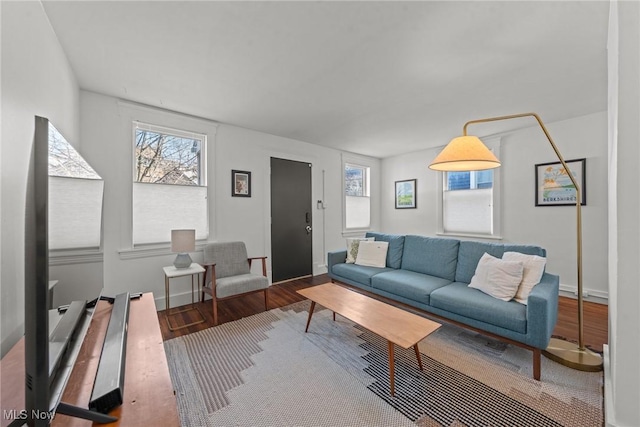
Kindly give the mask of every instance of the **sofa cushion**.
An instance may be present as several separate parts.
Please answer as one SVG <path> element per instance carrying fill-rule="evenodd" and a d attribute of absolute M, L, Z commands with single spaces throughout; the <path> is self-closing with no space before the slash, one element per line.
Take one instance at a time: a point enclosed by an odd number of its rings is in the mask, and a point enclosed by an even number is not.
<path fill-rule="evenodd" d="M 503 252 L 512 251 L 544 257 L 546 256 L 546 250 L 538 246 L 528 245 L 504 244 L 473 241 L 461 241 L 459 246 L 458 261 L 456 269 L 455 281 L 469 283 L 475 272 L 479 260 L 485 252 L 497 258 L 502 258 Z"/>
<path fill-rule="evenodd" d="M 402 269 L 398 270 L 392 270 L 378 274 L 372 277 L 371 282 L 372 287 L 422 303 L 429 304 L 429 296 L 433 290 L 449 284 L 450 280 L 423 274 L 407 270 Z"/>
<path fill-rule="evenodd" d="M 430 305 L 436 308 L 454 313 L 471 319 L 490 324 L 524 334 L 527 333 L 526 306 L 514 301 L 502 301 L 473 288 L 469 288 L 466 283 L 455 282 L 435 290 L 430 294 Z"/>
<path fill-rule="evenodd" d="M 389 243 L 389 248 L 388 248 L 386 265 L 391 268 L 398 269 L 400 268 L 402 259 L 405 236 L 379 233 L 375 232 L 367 232 L 365 237 L 374 237 L 376 241 L 385 241 Z"/>
<path fill-rule="evenodd" d="M 340 263 L 334 265 L 332 268 L 332 273 L 337 276 L 339 276 L 367 286 L 371 286 L 371 277 L 380 273 L 387 271 L 392 271 L 392 269 L 386 268 L 379 268 L 352 264 Z"/>
<path fill-rule="evenodd" d="M 421 273 L 453 281 L 455 277 L 459 245 L 459 241 L 455 239 L 424 237 L 411 235 L 405 237 L 401 268 L 405 270 Z"/>
<path fill-rule="evenodd" d="M 497 258 L 501 258 L 504 251 L 504 245 L 500 244 L 472 241 L 461 241 L 459 247 L 458 260 L 456 270 L 455 281 L 458 282 L 470 283 L 477 267 L 478 262 L 483 255 L 487 253 Z"/>
<path fill-rule="evenodd" d="M 542 257 L 546 257 L 546 250 L 542 247 L 531 245 L 525 245 L 505 244 L 503 247 L 505 252 L 517 252 L 532 255 L 536 255 Z"/>

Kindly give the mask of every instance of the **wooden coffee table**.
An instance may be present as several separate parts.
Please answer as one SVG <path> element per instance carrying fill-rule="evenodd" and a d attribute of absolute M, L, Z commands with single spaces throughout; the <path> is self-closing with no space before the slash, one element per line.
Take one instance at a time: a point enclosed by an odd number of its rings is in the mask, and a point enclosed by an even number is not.
<path fill-rule="evenodd" d="M 394 384 L 394 344 L 407 349 L 413 346 L 420 370 L 423 369 L 418 343 L 442 325 L 425 318 L 395 307 L 333 283 L 327 283 L 296 291 L 311 301 L 305 333 L 308 329 L 316 303 L 317 303 L 334 312 L 333 319 L 337 313 L 376 334 L 388 341 L 390 388 L 390 393 L 393 397 L 395 393 Z"/>

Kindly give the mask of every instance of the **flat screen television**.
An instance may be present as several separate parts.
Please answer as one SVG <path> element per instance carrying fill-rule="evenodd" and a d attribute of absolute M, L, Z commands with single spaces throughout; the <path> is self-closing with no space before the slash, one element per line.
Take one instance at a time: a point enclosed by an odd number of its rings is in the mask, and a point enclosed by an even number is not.
<path fill-rule="evenodd" d="M 117 418 L 62 403 L 61 397 L 71 372 L 90 322 L 93 310 L 91 301 L 84 300 L 74 301 L 63 310 L 50 310 L 49 275 L 49 188 L 50 140 L 62 137 L 46 118 L 36 116 L 34 138 L 28 172 L 25 211 L 25 410 L 20 412 L 11 425 L 27 425 L 32 426 L 49 425 L 55 413 L 62 413 L 99 422 L 112 422 Z M 102 210 L 100 193 L 99 216 Z"/>

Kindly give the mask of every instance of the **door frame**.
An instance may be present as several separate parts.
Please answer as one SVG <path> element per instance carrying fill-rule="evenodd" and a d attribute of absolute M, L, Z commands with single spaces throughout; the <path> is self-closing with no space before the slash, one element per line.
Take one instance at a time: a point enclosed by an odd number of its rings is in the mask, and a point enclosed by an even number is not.
<path fill-rule="evenodd" d="M 268 257 L 268 263 L 267 274 L 271 283 L 273 283 L 272 268 L 272 259 L 271 246 L 272 242 L 271 229 L 271 157 L 311 164 L 311 203 L 310 210 L 315 213 L 312 216 L 312 254 L 311 267 L 312 275 L 316 275 L 316 258 L 317 254 L 316 247 L 316 227 L 317 223 L 314 200 L 318 198 L 315 196 L 318 183 L 314 175 L 316 170 L 317 156 L 313 155 L 308 156 L 274 151 L 265 151 L 264 163 L 265 167 L 265 175 L 263 185 L 263 189 L 265 196 L 264 212 L 266 213 L 264 221 L 264 227 L 265 243 L 264 252 Z"/>

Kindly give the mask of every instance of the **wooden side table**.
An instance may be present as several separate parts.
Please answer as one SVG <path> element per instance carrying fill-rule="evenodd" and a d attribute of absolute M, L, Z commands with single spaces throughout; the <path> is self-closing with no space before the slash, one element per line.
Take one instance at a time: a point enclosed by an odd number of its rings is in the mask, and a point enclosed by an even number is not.
<path fill-rule="evenodd" d="M 201 323 L 205 322 L 205 317 L 198 308 L 194 306 L 194 281 L 196 281 L 198 295 L 200 291 L 200 284 L 199 275 L 205 272 L 205 269 L 197 263 L 193 263 L 187 268 L 178 269 L 173 266 L 169 266 L 163 267 L 165 278 L 165 305 L 166 309 L 165 313 L 169 330 L 173 331 Z M 171 278 L 183 277 L 184 276 L 191 276 L 191 297 L 192 301 L 190 307 L 171 312 L 170 307 L 170 296 L 169 287 Z M 182 313 L 193 310 L 197 311 L 202 319 L 180 326 L 174 326 L 171 324 L 170 317 Z"/>

